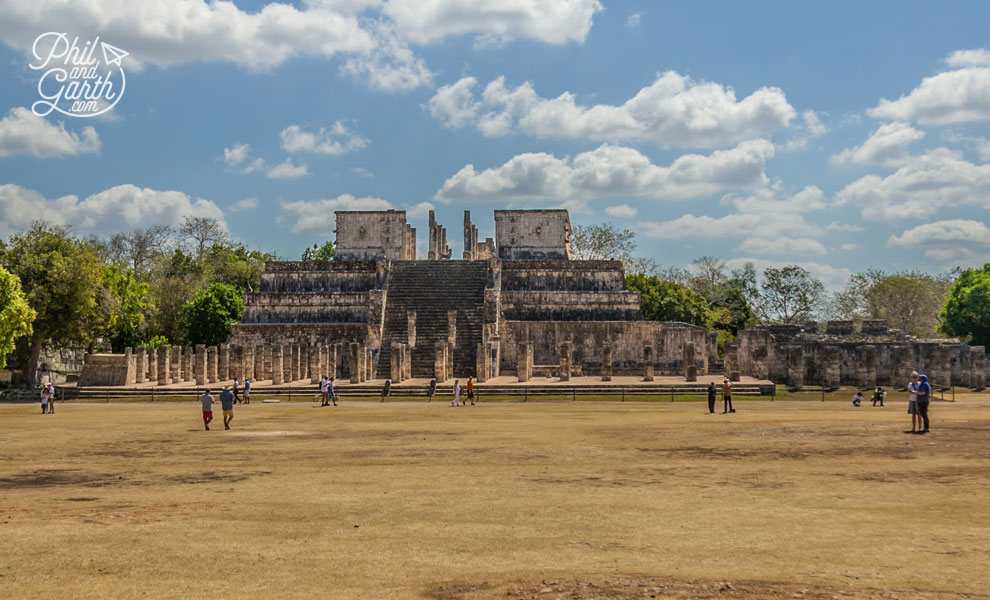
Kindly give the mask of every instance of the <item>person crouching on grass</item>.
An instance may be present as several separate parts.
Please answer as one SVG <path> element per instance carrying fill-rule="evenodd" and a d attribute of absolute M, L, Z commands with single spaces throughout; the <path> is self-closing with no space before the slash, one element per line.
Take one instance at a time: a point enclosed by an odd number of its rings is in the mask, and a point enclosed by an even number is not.
<path fill-rule="evenodd" d="M 212 407 L 214 402 L 214 399 L 208 388 L 200 398 L 202 405 L 202 413 L 204 422 L 205 430 L 209 431 L 210 429 L 209 425 L 212 421 L 213 417 Z"/>
<path fill-rule="evenodd" d="M 233 419 L 233 407 L 235 400 L 235 395 L 231 392 L 229 388 L 225 387 L 221 393 L 220 398 L 225 430 L 230 430 L 230 423 Z"/>

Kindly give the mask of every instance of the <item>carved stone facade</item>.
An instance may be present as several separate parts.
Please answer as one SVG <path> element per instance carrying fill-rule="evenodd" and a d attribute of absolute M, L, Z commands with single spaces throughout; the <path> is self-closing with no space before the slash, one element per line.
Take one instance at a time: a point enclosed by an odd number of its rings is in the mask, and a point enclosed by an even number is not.
<path fill-rule="evenodd" d="M 571 229 L 568 212 L 562 209 L 551 210 L 494 210 L 495 218 L 496 242 L 499 258 L 511 260 L 548 259 L 559 260 L 569 260 L 571 256 Z"/>
<path fill-rule="evenodd" d="M 335 260 L 347 261 L 358 260 L 375 260 L 381 258 L 392 260 L 414 260 L 416 256 L 416 231 L 407 224 L 405 211 L 388 210 L 388 211 L 336 211 L 336 239 Z"/>

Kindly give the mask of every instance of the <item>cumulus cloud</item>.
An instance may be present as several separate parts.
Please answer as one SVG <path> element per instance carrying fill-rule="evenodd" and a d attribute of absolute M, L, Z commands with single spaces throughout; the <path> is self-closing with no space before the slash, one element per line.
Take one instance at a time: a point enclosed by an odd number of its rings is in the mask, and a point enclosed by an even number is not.
<path fill-rule="evenodd" d="M 955 51 L 944 60 L 949 66 L 954 67 L 990 66 L 990 50 L 984 49 L 971 49 Z"/>
<path fill-rule="evenodd" d="M 772 239 L 758 237 L 748 238 L 740 244 L 737 251 L 760 255 L 813 256 L 826 254 L 827 250 L 820 241 L 806 238 L 792 238 L 780 236 Z"/>
<path fill-rule="evenodd" d="M 990 68 L 971 66 L 941 73 L 923 79 L 922 83 L 909 93 L 896 100 L 881 99 L 877 106 L 867 111 L 868 115 L 878 119 L 897 121 L 912 121 L 924 124 L 942 125 L 985 120 L 990 118 Z"/>
<path fill-rule="evenodd" d="M 33 190 L 12 184 L 0 185 L 0 235 L 6 236 L 29 227 L 34 220 L 42 220 L 58 225 L 70 226 L 77 232 L 104 234 L 141 228 L 159 224 L 177 226 L 188 216 L 207 217 L 224 222 L 224 213 L 215 203 L 201 198 L 194 199 L 184 193 L 176 191 L 162 191 L 130 185 L 119 185 L 81 199 L 74 195 L 50 199 Z"/>
<path fill-rule="evenodd" d="M 351 131 L 345 122 L 337 120 L 330 129 L 322 128 L 315 132 L 304 131 L 299 125 L 290 125 L 281 131 L 280 138 L 282 149 L 290 153 L 305 152 L 325 154 L 339 156 L 365 147 L 370 143 L 366 139 Z"/>
<path fill-rule="evenodd" d="M 579 201 L 620 196 L 679 199 L 706 196 L 734 189 L 755 187 L 766 182 L 765 163 L 774 153 L 773 144 L 764 140 L 745 141 L 734 149 L 717 151 L 707 156 L 691 154 L 679 157 L 668 167 L 653 165 L 646 156 L 631 148 L 605 144 L 595 150 L 579 154 L 572 158 L 558 158 L 548 153 L 528 153 L 515 156 L 501 166 L 478 172 L 470 163 L 446 181 L 433 198 L 442 203 L 457 201 L 529 201 L 552 202 Z"/>
<path fill-rule="evenodd" d="M 625 24 L 627 28 L 631 29 L 635 29 L 639 27 L 641 20 L 642 13 L 636 12 L 638 13 L 633 13 L 628 16 Z"/>
<path fill-rule="evenodd" d="M 326 232 L 335 226 L 334 210 L 386 210 L 394 207 L 390 202 L 376 197 L 364 197 L 358 198 L 349 194 L 344 194 L 335 198 L 310 201 L 297 201 L 282 204 L 283 211 L 290 217 L 296 219 L 291 230 L 296 233 L 315 232 Z"/>
<path fill-rule="evenodd" d="M 64 123 L 53 124 L 24 107 L 14 107 L 0 121 L 0 158 L 19 155 L 30 155 L 39 158 L 60 157 L 99 152 L 101 145 L 100 137 L 92 126 L 83 127 L 79 135 L 66 130 Z"/>
<path fill-rule="evenodd" d="M 856 164 L 863 165 L 890 166 L 898 166 L 903 164 L 910 158 L 907 152 L 907 147 L 925 137 L 925 132 L 918 130 L 903 122 L 892 122 L 880 126 L 862 145 L 844 150 L 832 156 L 829 161 L 834 165 Z"/>
<path fill-rule="evenodd" d="M 429 211 L 435 209 L 435 206 L 429 202 L 421 202 L 413 206 L 406 208 L 407 217 L 418 219 L 428 219 Z"/>
<path fill-rule="evenodd" d="M 942 264 L 946 266 L 956 266 L 964 268 L 969 267 L 978 267 L 990 262 L 990 252 L 977 250 L 971 248 L 959 247 L 952 247 L 946 248 L 930 248 L 925 251 L 925 257 L 931 260 Z"/>
<path fill-rule="evenodd" d="M 421 86 L 428 86 L 432 85 L 434 75 L 426 66 L 424 61 L 415 55 L 405 42 L 399 39 L 390 25 L 378 21 L 373 26 L 376 42 L 374 47 L 354 55 L 341 65 L 342 72 L 366 81 L 372 89 L 387 92 L 402 92 L 411 90 Z"/>
<path fill-rule="evenodd" d="M 910 159 L 905 165 L 886 177 L 867 175 L 848 185 L 837 193 L 835 198 L 838 205 L 851 205 L 859 207 L 863 218 L 874 220 L 904 220 L 929 218 L 943 208 L 959 206 L 974 206 L 986 209 L 990 208 L 990 165 L 970 163 L 963 158 L 960 153 L 941 148 Z"/>
<path fill-rule="evenodd" d="M 223 153 L 223 160 L 227 166 L 232 167 L 239 165 L 249 158 L 250 154 L 250 148 L 249 144 L 236 144 L 228 148 L 224 148 Z"/>
<path fill-rule="evenodd" d="M 253 209 L 257 207 L 259 203 L 258 199 L 254 197 L 250 197 L 238 201 L 232 204 L 229 209 L 232 212 L 240 212 Z"/>
<path fill-rule="evenodd" d="M 828 128 L 821 120 L 817 113 L 812 110 L 807 110 L 802 113 L 802 124 L 795 128 L 794 136 L 780 147 L 786 151 L 791 151 L 804 150 L 807 146 L 810 140 L 822 136 L 828 132 Z"/>
<path fill-rule="evenodd" d="M 749 139 L 766 137 L 789 124 L 797 114 L 779 88 L 763 87 L 739 101 L 733 90 L 720 84 L 700 81 L 669 71 L 621 105 L 579 105 L 573 93 L 566 92 L 555 98 L 540 98 L 529 81 L 515 88 L 506 87 L 504 76 L 490 82 L 478 97 L 473 92 L 478 80 L 470 76 L 440 88 L 426 105 L 431 115 L 446 127 L 455 128 L 473 126 L 485 136 L 498 137 L 517 131 L 539 138 L 586 139 L 611 142 L 630 141 L 646 141 L 662 146 L 709 148 L 725 147 Z"/>
<path fill-rule="evenodd" d="M 271 167 L 266 170 L 266 177 L 273 179 L 279 179 L 288 180 L 295 179 L 309 175 L 308 167 L 305 163 L 298 165 L 294 164 L 290 158 L 283 162 Z"/>
<path fill-rule="evenodd" d="M 418 44 L 428 44 L 450 36 L 473 34 L 498 41 L 522 38 L 550 44 L 562 44 L 584 41 L 592 25 L 594 14 L 604 9 L 597 0 L 516 0 L 509 2 L 502 0 L 475 0 L 468 5 L 447 0 L 388 0 L 382 11 L 391 19 L 402 37 Z"/>
<path fill-rule="evenodd" d="M 891 236 L 887 242 L 887 246 L 918 246 L 958 244 L 968 244 L 990 246 L 990 229 L 984 222 L 966 219 L 953 219 L 924 224 L 905 231 L 899 236 Z"/>
<path fill-rule="evenodd" d="M 619 204 L 621 205 L 610 206 L 605 209 L 606 214 L 616 217 L 625 218 L 634 218 L 638 213 L 637 209 L 626 204 Z"/>
<path fill-rule="evenodd" d="M 767 268 L 779 268 L 791 264 L 795 264 L 807 270 L 814 276 L 822 281 L 828 290 L 836 291 L 844 287 L 852 273 L 849 269 L 811 261 L 799 262 L 798 263 L 754 257 L 739 257 L 726 261 L 727 266 L 730 270 L 743 268 L 747 263 L 751 263 L 760 274 Z"/>

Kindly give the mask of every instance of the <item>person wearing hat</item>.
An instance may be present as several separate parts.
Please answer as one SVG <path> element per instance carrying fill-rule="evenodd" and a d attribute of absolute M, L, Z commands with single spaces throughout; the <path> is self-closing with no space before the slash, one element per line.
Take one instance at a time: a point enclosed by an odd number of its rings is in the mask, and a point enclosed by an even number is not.
<path fill-rule="evenodd" d="M 231 392 L 230 388 L 225 386 L 220 395 L 221 406 L 223 415 L 225 429 L 230 430 L 230 423 L 233 419 L 233 407 L 235 400 L 235 395 Z"/>
<path fill-rule="evenodd" d="M 734 413 L 735 411 L 732 406 L 732 384 L 728 378 L 724 378 L 722 387 L 724 408 L 723 414 L 730 413 Z"/>
<path fill-rule="evenodd" d="M 920 376 L 917 371 L 913 371 L 911 375 L 911 379 L 907 387 L 909 401 L 908 402 L 908 412 L 911 416 L 912 420 L 912 429 L 905 433 L 913 433 L 922 428 L 921 419 L 917 403 L 917 391 L 920 385 Z"/>

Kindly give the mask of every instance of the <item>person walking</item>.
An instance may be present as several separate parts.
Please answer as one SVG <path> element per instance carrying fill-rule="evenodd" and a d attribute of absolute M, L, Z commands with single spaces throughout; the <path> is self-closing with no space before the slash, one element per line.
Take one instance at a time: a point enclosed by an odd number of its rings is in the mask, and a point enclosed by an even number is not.
<path fill-rule="evenodd" d="M 250 404 L 251 383 L 250 379 L 245 379 L 244 385 L 243 400 L 243 404 Z"/>
<path fill-rule="evenodd" d="M 732 384 L 728 378 L 724 378 L 722 387 L 723 397 L 724 409 L 722 414 L 731 413 L 736 413 L 732 406 Z"/>
<path fill-rule="evenodd" d="M 461 387 L 459 384 L 459 380 L 455 380 L 453 391 L 453 398 L 450 406 L 461 406 L 460 399 Z"/>
<path fill-rule="evenodd" d="M 428 402 L 432 402 L 433 397 L 435 396 L 436 388 L 437 382 L 436 384 L 436 379 L 431 379 L 429 383 L 428 392 Z"/>
<path fill-rule="evenodd" d="M 330 377 L 328 383 L 328 394 L 333 406 L 337 406 L 337 397 L 335 393 L 334 384 L 334 377 Z"/>
<path fill-rule="evenodd" d="M 917 391 L 920 384 L 920 377 L 918 371 L 913 371 L 911 375 L 911 379 L 907 386 L 908 396 L 908 412 L 911 416 L 912 422 L 912 429 L 904 433 L 914 433 L 921 428 L 921 420 L 917 402 Z"/>
<path fill-rule="evenodd" d="M 238 379 L 234 377 L 233 383 L 233 387 L 232 391 L 235 403 L 240 402 L 239 393 L 239 388 Z"/>
<path fill-rule="evenodd" d="M 924 374 L 920 374 L 920 383 L 916 392 L 916 401 L 919 415 L 923 423 L 923 429 L 914 432 L 918 434 L 925 434 L 929 432 L 929 408 L 930 404 L 932 387 L 929 382 L 928 376 Z"/>
<path fill-rule="evenodd" d="M 213 413 L 212 408 L 214 403 L 214 399 L 209 389 L 206 389 L 204 393 L 200 398 L 202 406 L 202 414 L 206 431 L 210 431 L 210 427 L 209 426 L 213 419 Z"/>
<path fill-rule="evenodd" d="M 386 379 L 385 383 L 382 389 L 382 393 L 380 403 L 384 403 L 385 398 L 390 395 L 391 389 L 391 379 Z"/>
<path fill-rule="evenodd" d="M 472 406 L 474 403 L 474 385 L 473 380 L 470 376 L 466 384 L 467 396 L 468 400 Z"/>
<path fill-rule="evenodd" d="M 717 389 L 714 382 L 715 381 L 711 381 L 707 389 L 708 403 L 709 414 L 715 414 L 715 406 L 717 398 Z"/>
<path fill-rule="evenodd" d="M 230 423 L 233 419 L 233 406 L 236 400 L 235 394 L 228 388 L 224 388 L 220 395 L 221 406 L 225 430 L 230 430 Z"/>
<path fill-rule="evenodd" d="M 323 376 L 320 383 L 321 403 L 321 407 L 329 406 L 328 380 L 326 376 Z"/>

